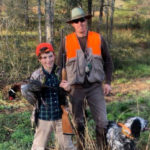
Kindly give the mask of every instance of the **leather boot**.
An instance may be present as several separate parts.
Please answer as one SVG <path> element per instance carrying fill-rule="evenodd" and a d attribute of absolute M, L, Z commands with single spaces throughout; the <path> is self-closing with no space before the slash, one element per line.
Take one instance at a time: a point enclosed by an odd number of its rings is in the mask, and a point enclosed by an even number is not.
<path fill-rule="evenodd" d="M 77 129 L 77 150 L 84 150 L 85 146 L 85 139 L 84 136 L 85 138 L 84 132 L 85 134 L 85 128 L 83 124 L 81 125 L 82 124 L 78 124 Z"/>
<path fill-rule="evenodd" d="M 96 127 L 96 138 L 97 142 L 98 150 L 107 150 L 106 136 L 106 133 L 104 128 L 100 128 Z"/>

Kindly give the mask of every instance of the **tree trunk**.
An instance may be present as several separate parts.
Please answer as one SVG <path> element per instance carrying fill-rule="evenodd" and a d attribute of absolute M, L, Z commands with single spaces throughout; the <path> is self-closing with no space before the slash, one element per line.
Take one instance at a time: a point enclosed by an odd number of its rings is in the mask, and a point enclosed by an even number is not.
<path fill-rule="evenodd" d="M 38 25 L 39 39 L 39 43 L 43 42 L 42 41 L 42 36 L 41 23 L 41 0 L 38 0 Z"/>
<path fill-rule="evenodd" d="M 2 4 L 2 0 L 0 0 L 0 12 L 1 14 Z"/>
<path fill-rule="evenodd" d="M 29 22 L 28 9 L 28 0 L 24 0 L 24 10 L 25 20 L 25 24 L 27 28 L 29 26 Z"/>
<path fill-rule="evenodd" d="M 114 12 L 115 0 L 112 0 L 111 3 L 111 7 L 110 20 L 110 32 L 109 39 L 110 45 L 112 41 L 113 27 L 113 20 Z"/>
<path fill-rule="evenodd" d="M 54 28 L 53 30 L 54 16 L 54 0 L 45 0 L 45 28 L 46 38 L 46 42 L 54 44 L 53 43 L 53 36 Z"/>
<path fill-rule="evenodd" d="M 100 32 L 101 26 L 103 22 L 102 23 L 103 12 L 104 4 L 104 0 L 100 0 L 100 4 L 99 15 L 99 25 L 97 29 L 97 32 Z"/>
<path fill-rule="evenodd" d="M 109 47 L 109 0 L 107 0 L 107 3 L 105 8 L 106 10 L 105 9 L 106 15 L 106 37 L 108 44 Z"/>
<path fill-rule="evenodd" d="M 99 15 L 99 20 L 101 26 L 102 23 L 103 11 L 104 4 L 104 0 L 100 0 L 100 8 L 99 12 L 100 10 Z"/>
<path fill-rule="evenodd" d="M 88 0 L 88 14 L 92 14 L 92 0 Z M 92 19 L 89 19 L 88 24 L 89 29 L 91 29 L 92 23 Z"/>

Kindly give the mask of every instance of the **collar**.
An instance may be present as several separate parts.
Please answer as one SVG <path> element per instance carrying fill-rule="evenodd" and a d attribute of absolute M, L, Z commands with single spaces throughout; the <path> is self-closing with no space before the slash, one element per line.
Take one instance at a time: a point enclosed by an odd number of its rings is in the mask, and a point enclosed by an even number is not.
<path fill-rule="evenodd" d="M 9 90 L 15 94 L 16 93 L 12 88 Z"/>
<path fill-rule="evenodd" d="M 55 73 L 56 67 L 55 63 L 52 69 L 51 73 L 49 73 L 45 70 L 43 66 L 42 65 L 42 70 L 44 74 L 48 76 L 49 75 Z"/>
<path fill-rule="evenodd" d="M 127 137 L 130 139 L 134 139 L 135 138 L 131 135 L 131 131 L 125 124 L 121 123 L 117 123 L 121 128 L 122 126 L 122 133 Z"/>

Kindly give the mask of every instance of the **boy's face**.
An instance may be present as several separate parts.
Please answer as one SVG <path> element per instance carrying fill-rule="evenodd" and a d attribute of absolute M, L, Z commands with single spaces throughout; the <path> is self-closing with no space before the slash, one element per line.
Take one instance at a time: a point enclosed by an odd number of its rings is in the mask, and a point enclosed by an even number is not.
<path fill-rule="evenodd" d="M 50 53 L 45 53 L 41 54 L 41 56 L 39 60 L 39 61 L 44 68 L 44 69 L 48 71 L 51 70 L 52 66 L 53 67 L 55 61 L 55 57 L 53 52 L 48 52 Z"/>

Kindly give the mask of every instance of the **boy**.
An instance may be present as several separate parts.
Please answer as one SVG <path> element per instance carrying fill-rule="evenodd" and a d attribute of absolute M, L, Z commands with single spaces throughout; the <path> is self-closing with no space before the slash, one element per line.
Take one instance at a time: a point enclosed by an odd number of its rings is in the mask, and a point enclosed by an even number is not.
<path fill-rule="evenodd" d="M 60 105 L 64 105 L 65 103 L 65 95 L 62 90 L 59 86 L 59 81 L 57 75 L 57 67 L 54 62 L 55 62 L 55 57 L 54 50 L 51 44 L 47 43 L 42 43 L 37 46 L 36 51 L 36 55 L 41 65 L 41 67 L 35 71 L 33 73 L 31 76 L 31 80 L 37 80 L 41 82 L 43 84 L 50 87 L 42 93 L 42 97 L 46 105 L 42 103 L 39 107 L 38 120 L 38 126 L 36 127 L 36 131 L 34 137 L 32 148 L 31 150 L 45 150 L 49 138 L 52 131 L 55 131 L 55 135 L 58 142 L 59 148 L 59 149 L 64 150 L 75 150 L 75 148 L 73 144 L 71 139 L 71 135 L 63 135 L 62 128 L 62 119 L 61 121 L 62 115 L 62 111 Z M 68 82 L 66 82 L 63 89 L 67 90 L 69 86 Z"/>

